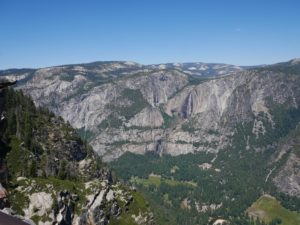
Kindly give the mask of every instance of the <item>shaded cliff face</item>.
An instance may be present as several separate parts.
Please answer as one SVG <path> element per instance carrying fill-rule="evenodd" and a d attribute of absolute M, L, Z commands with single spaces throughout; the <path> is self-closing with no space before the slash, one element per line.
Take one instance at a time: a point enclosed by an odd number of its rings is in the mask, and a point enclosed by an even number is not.
<path fill-rule="evenodd" d="M 166 154 L 177 155 L 202 151 L 216 154 L 227 147 L 233 145 L 232 137 L 239 132 L 239 126 L 247 127 L 247 132 L 243 137 L 247 143 L 246 149 L 255 149 L 260 152 L 267 146 L 288 133 L 288 129 L 295 129 L 287 126 L 285 133 L 281 133 L 282 123 L 291 123 L 282 119 L 281 113 L 293 111 L 297 112 L 300 99 L 300 80 L 297 74 L 298 62 L 291 61 L 285 64 L 280 64 L 249 70 L 233 67 L 225 73 L 218 71 L 222 66 L 182 64 L 170 64 L 146 66 L 127 62 L 108 62 L 55 67 L 17 73 L 2 72 L 2 75 L 14 75 L 21 78 L 19 88 L 32 97 L 35 103 L 47 107 L 56 114 L 61 116 L 77 129 L 82 136 L 92 145 L 94 150 L 106 160 L 116 159 L 127 151 L 142 154 L 148 151 L 153 151 L 159 154 Z M 223 76 L 218 78 L 201 79 L 203 74 L 195 77 L 199 71 L 204 71 L 206 67 L 211 69 L 208 77 Z M 298 123 L 298 115 L 291 118 L 296 118 L 292 123 Z M 270 141 L 261 141 L 266 139 Z"/>

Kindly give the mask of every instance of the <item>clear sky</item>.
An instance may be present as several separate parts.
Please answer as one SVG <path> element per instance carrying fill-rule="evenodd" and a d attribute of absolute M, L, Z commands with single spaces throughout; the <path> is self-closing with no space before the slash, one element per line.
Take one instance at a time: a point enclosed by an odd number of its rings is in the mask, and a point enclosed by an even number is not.
<path fill-rule="evenodd" d="M 172 62 L 219 62 L 243 65 L 265 64 L 288 60 L 292 58 L 300 57 L 300 0 L 294 0 L 151 0 L 29 0 L 0 0 L 0 69 L 27 67 L 41 67 L 64 64 L 108 60 L 130 60 L 145 64 Z"/>

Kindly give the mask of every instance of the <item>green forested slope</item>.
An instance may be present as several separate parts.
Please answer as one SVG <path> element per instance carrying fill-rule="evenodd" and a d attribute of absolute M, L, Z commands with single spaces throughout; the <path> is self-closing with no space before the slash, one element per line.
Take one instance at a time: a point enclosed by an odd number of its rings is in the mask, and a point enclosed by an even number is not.
<path fill-rule="evenodd" d="M 160 157 L 154 154 L 138 155 L 127 153 L 111 164 L 121 178 L 136 185 L 147 197 L 153 207 L 161 224 L 207 224 L 210 218 L 221 218 L 231 222 L 229 224 L 253 224 L 252 220 L 247 216 L 246 211 L 261 195 L 266 192 L 271 194 L 280 200 L 284 206 L 291 210 L 300 210 L 300 199 L 286 195 L 277 190 L 272 180 L 279 170 L 275 170 L 267 180 L 268 175 L 271 170 L 285 164 L 289 153 L 278 161 L 274 161 L 275 155 L 279 154 L 281 143 L 296 135 L 300 118 L 299 110 L 292 110 L 284 105 L 270 105 L 275 127 L 271 126 L 266 119 L 263 123 L 268 131 L 257 139 L 252 132 L 253 122 L 240 124 L 236 126 L 231 145 L 217 154 L 201 153 L 182 155 L 173 157 L 166 155 Z M 161 179 L 159 183 L 149 180 L 151 174 L 160 175 Z M 194 182 L 195 186 L 180 185 L 181 182 Z M 166 180 L 173 180 L 176 185 L 170 185 Z M 277 221 L 271 221 L 272 216 L 267 221 L 273 224 Z M 189 202 L 184 207 L 184 202 Z M 205 167 L 205 163 L 210 166 Z"/>
<path fill-rule="evenodd" d="M 23 95 L 22 92 L 11 89 L 0 90 L 0 113 L 1 117 L 0 138 L 1 157 L 0 162 L 0 183 L 8 190 L 8 201 L 1 196 L 0 201 L 0 210 L 4 207 L 10 207 L 16 214 L 32 220 L 37 224 L 45 222 L 60 224 L 73 224 L 77 219 L 81 224 L 94 225 L 110 223 L 114 224 L 136 224 L 135 216 L 147 224 L 153 224 L 153 218 L 147 203 L 142 195 L 126 186 L 116 182 L 116 178 L 112 172 L 93 151 L 91 147 L 79 137 L 75 130 L 67 123 L 44 108 L 36 108 L 31 99 Z M 7 201 L 3 207 L 2 201 Z"/>

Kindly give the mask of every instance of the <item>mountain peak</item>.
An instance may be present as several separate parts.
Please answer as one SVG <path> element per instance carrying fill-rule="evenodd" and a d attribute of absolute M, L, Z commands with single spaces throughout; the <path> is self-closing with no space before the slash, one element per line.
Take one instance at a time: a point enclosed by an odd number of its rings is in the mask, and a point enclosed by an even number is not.
<path fill-rule="evenodd" d="M 291 60 L 291 64 L 293 65 L 300 64 L 300 58 L 295 58 Z"/>

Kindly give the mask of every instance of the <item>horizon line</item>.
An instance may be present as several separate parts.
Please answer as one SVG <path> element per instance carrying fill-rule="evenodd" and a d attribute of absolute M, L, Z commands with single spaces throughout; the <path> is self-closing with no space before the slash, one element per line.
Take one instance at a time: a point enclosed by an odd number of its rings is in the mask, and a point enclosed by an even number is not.
<path fill-rule="evenodd" d="M 241 67 L 252 67 L 261 66 L 272 65 L 284 62 L 287 62 L 295 60 L 300 60 L 300 58 L 296 57 L 294 58 L 290 58 L 289 60 L 279 61 L 271 63 L 254 64 L 248 65 L 242 65 L 229 63 L 219 62 L 214 62 L 194 61 L 181 61 L 183 62 L 177 61 L 171 62 L 153 63 L 147 64 L 141 63 L 137 61 L 131 60 L 99 60 L 83 62 L 75 63 L 70 63 L 58 64 L 45 66 L 21 67 L 23 66 L 18 67 L 0 68 L 0 71 L 11 70 L 15 70 L 30 69 L 34 70 L 50 68 L 55 67 L 70 66 L 84 64 L 101 63 L 99 62 L 108 63 L 112 62 L 133 63 L 138 64 L 144 66 L 158 65 L 169 64 L 182 64 L 193 63 L 214 64 L 220 64 L 236 66 Z"/>

